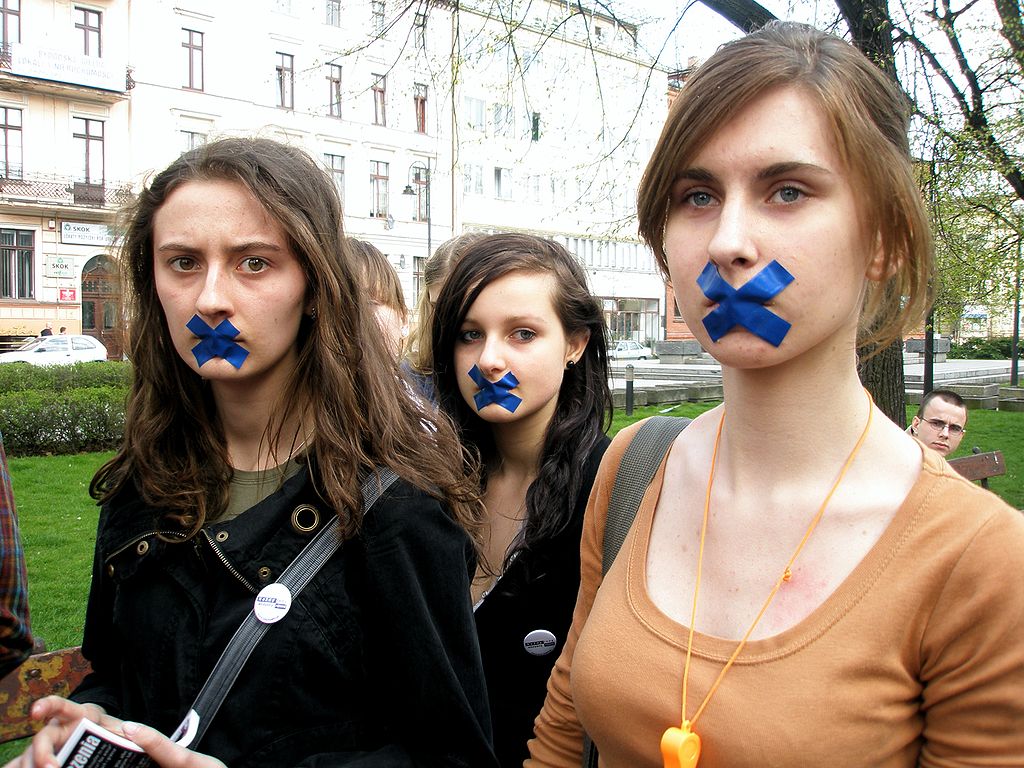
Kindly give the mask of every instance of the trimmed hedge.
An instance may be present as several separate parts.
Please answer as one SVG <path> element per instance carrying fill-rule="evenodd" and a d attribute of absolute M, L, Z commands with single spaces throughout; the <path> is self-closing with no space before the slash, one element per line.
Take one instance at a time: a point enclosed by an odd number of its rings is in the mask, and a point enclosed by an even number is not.
<path fill-rule="evenodd" d="M 31 390 L 58 391 L 81 388 L 115 387 L 127 390 L 131 383 L 132 371 L 130 361 L 103 361 L 101 362 L 85 362 L 66 365 L 39 366 L 28 363 L 8 363 L 0 364 L 0 395 L 14 392 Z"/>
<path fill-rule="evenodd" d="M 952 344 L 947 357 L 957 359 L 976 359 L 1005 360 L 1011 358 L 1012 337 L 1005 337 L 977 338 L 966 339 L 962 344 Z"/>
<path fill-rule="evenodd" d="M 26 390 L 0 393 L 0 426 L 6 451 L 11 456 L 65 454 L 113 449 L 119 446 L 123 437 L 125 388 L 106 386 L 52 391 Z"/>

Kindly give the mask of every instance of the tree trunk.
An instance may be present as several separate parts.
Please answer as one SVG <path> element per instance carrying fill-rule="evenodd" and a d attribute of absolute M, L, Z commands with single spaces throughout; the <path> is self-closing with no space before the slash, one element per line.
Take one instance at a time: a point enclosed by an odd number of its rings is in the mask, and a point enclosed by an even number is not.
<path fill-rule="evenodd" d="M 906 428 L 905 391 L 905 381 L 903 363 L 902 341 L 897 340 L 873 357 L 868 358 L 862 357 L 859 366 L 859 372 L 862 383 L 871 394 L 877 406 L 895 423 L 902 428 Z"/>

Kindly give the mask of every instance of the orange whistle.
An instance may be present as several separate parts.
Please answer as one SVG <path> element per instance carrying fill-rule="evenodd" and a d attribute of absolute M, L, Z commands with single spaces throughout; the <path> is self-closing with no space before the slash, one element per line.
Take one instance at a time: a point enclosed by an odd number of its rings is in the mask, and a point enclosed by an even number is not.
<path fill-rule="evenodd" d="M 696 768 L 700 756 L 701 744 L 699 736 L 689 729 L 689 722 L 684 722 L 682 728 L 670 727 L 664 733 L 661 740 L 660 746 L 665 768 Z"/>

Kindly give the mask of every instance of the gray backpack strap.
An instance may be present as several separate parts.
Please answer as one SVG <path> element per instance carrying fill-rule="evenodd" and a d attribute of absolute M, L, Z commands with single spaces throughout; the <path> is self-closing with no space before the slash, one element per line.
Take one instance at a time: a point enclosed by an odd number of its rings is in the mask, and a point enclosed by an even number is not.
<path fill-rule="evenodd" d="M 624 452 L 618 468 L 612 494 L 607 509 L 603 546 L 602 575 L 607 574 L 632 524 L 642 499 L 671 444 L 691 420 L 687 418 L 656 416 L 648 419 L 637 432 Z"/>
<path fill-rule="evenodd" d="M 188 741 L 193 748 L 203 736 L 253 650 L 272 625 L 261 622 L 251 610 L 230 640 L 190 709 L 189 717 L 197 721 L 195 734 Z M 294 599 L 343 543 L 337 525 L 328 522 L 307 544 L 291 564 L 285 568 L 277 582 L 286 586 Z M 363 480 L 361 487 L 364 515 L 368 514 L 373 505 L 398 478 L 390 468 L 378 467 Z"/>
<path fill-rule="evenodd" d="M 666 454 L 675 439 L 691 421 L 687 418 L 656 416 L 648 419 L 636 433 L 622 455 L 606 514 L 602 559 L 602 576 L 608 572 L 632 524 L 643 497 Z M 587 768 L 598 768 L 598 751 L 589 736 L 584 734 L 582 767 Z"/>

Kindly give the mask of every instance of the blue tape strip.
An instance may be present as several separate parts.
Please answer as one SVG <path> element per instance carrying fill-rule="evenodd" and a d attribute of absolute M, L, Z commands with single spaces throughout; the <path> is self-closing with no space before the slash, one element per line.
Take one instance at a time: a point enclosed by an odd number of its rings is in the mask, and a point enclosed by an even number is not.
<path fill-rule="evenodd" d="M 196 359 L 197 363 L 200 367 L 214 357 L 219 357 L 226 360 L 238 370 L 250 352 L 232 340 L 240 333 L 226 318 L 214 329 L 196 314 L 185 326 L 201 340 L 191 350 Z"/>
<path fill-rule="evenodd" d="M 763 304 L 773 298 L 795 279 L 778 261 L 773 261 L 739 289 L 732 288 L 721 276 L 716 266 L 709 261 L 696 282 L 706 297 L 718 303 L 717 307 L 702 320 L 713 342 L 716 342 L 738 324 L 774 346 L 779 346 L 791 327 L 790 323 L 765 308 Z"/>
<path fill-rule="evenodd" d="M 493 403 L 514 413 L 518 407 L 522 403 L 522 399 L 510 392 L 519 385 L 519 381 L 511 371 L 495 382 L 487 380 L 476 364 L 470 370 L 468 374 L 480 391 L 474 394 L 474 401 L 478 411 Z"/>

